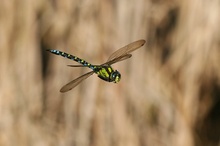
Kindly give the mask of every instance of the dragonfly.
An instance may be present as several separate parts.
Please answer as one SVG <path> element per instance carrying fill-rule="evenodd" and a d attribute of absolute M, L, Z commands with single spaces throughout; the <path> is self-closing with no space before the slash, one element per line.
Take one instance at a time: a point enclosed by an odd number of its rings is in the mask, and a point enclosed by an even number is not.
<path fill-rule="evenodd" d="M 131 57 L 132 56 L 130 53 L 141 47 L 145 44 L 146 41 L 144 40 L 138 40 L 123 47 L 112 53 L 106 62 L 100 65 L 95 65 L 91 64 L 84 60 L 79 58 L 79 57 L 57 50 L 51 49 L 46 50 L 56 55 L 59 55 L 77 62 L 81 65 L 67 65 L 70 67 L 87 67 L 91 69 L 92 71 L 89 72 L 84 74 L 77 78 L 71 81 L 65 85 L 60 89 L 60 92 L 66 92 L 72 89 L 78 85 L 83 81 L 95 73 L 100 78 L 105 81 L 110 82 L 118 83 L 120 81 L 121 77 L 121 75 L 119 71 L 113 69 L 111 65 L 118 62 L 125 60 Z"/>

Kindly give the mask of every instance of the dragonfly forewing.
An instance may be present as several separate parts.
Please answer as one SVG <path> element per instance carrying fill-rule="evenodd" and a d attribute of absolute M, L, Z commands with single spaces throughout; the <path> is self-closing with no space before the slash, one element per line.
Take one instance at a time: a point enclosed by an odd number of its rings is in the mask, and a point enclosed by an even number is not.
<path fill-rule="evenodd" d="M 132 56 L 131 54 L 127 54 L 123 56 L 119 56 L 119 57 L 109 61 L 103 64 L 102 65 L 108 64 L 106 65 L 111 65 L 118 62 L 128 59 Z"/>
<path fill-rule="evenodd" d="M 134 51 L 144 45 L 146 41 L 144 40 L 140 40 L 136 41 L 125 46 L 121 48 L 115 52 L 111 55 L 110 56 L 107 61 L 108 62 L 117 58 L 121 57 L 122 56 L 126 56 L 124 55 L 129 54 L 133 51 Z"/>

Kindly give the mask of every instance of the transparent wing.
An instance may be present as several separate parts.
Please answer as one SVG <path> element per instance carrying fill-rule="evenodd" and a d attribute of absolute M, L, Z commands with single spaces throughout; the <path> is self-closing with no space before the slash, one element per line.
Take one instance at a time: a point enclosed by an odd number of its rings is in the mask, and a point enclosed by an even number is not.
<path fill-rule="evenodd" d="M 60 89 L 60 92 L 66 92 L 74 88 L 75 87 L 84 80 L 86 79 L 94 73 L 94 71 L 90 71 L 92 72 L 89 72 L 77 78 L 65 85 Z"/>
<path fill-rule="evenodd" d="M 126 54 L 130 54 L 133 50 L 134 51 L 144 45 L 146 41 L 144 40 L 138 40 L 138 41 L 131 43 L 121 48 L 115 52 L 108 58 L 107 62 L 109 62 L 116 59 L 121 57 L 122 56 L 126 56 Z M 119 60 L 120 62 L 120 59 Z"/>
<path fill-rule="evenodd" d="M 119 57 L 109 61 L 101 65 L 106 65 L 104 64 L 110 65 L 114 64 L 114 63 L 122 61 L 127 59 L 131 57 L 133 55 L 129 54 L 125 54 L 127 55 L 121 56 Z"/>
<path fill-rule="evenodd" d="M 68 65 L 66 66 L 73 67 L 86 67 L 88 66 L 80 65 Z"/>

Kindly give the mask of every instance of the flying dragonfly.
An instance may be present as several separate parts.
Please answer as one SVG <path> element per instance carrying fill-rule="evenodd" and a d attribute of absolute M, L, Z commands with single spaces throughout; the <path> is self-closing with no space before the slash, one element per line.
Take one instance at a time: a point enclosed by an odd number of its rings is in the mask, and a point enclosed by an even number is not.
<path fill-rule="evenodd" d="M 81 64 L 82 65 L 67 65 L 70 67 L 87 67 L 93 70 L 73 80 L 67 84 L 63 86 L 60 90 L 60 92 L 66 92 L 72 89 L 89 77 L 93 74 L 95 73 L 99 76 L 98 77 L 105 81 L 110 82 L 118 83 L 119 82 L 121 78 L 121 74 L 116 70 L 115 70 L 110 66 L 113 64 L 127 59 L 131 57 L 133 55 L 129 54 L 134 51 L 144 45 L 146 41 L 144 40 L 138 40 L 123 47 L 119 49 L 112 54 L 110 56 L 106 62 L 100 65 L 95 65 L 91 64 L 84 60 L 79 58 L 76 56 L 57 50 L 50 49 L 46 51 L 48 51 L 54 54 L 59 55 L 77 62 Z"/>

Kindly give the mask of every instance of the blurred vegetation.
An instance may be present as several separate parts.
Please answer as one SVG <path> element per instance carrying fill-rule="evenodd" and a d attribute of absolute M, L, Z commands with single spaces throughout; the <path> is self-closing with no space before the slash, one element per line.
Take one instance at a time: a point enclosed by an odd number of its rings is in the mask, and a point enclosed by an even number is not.
<path fill-rule="evenodd" d="M 1 0 L 0 11 L 0 124 L 0 146 L 7 146 L 96 146 L 220 146 L 220 21 L 220 0 L 205 1 L 197 0 L 192 1 L 186 0 L 177 1 L 171 0 L 138 0 L 134 1 L 118 0 L 98 0 L 94 1 L 84 0 L 53 0 L 47 1 L 41 0 L 37 1 L 25 0 Z M 106 61 L 110 54 L 121 47 L 140 39 L 144 39 L 148 42 L 140 49 L 134 52 L 132 58 L 113 66 L 122 73 L 122 80 L 117 84 L 104 82 L 94 75 L 72 90 L 64 94 L 58 92 L 63 85 L 89 70 L 85 68 L 70 68 L 65 65 L 75 63 L 70 60 L 50 54 L 44 50 L 49 48 L 61 50 L 77 56 L 93 64 L 100 64 Z"/>

